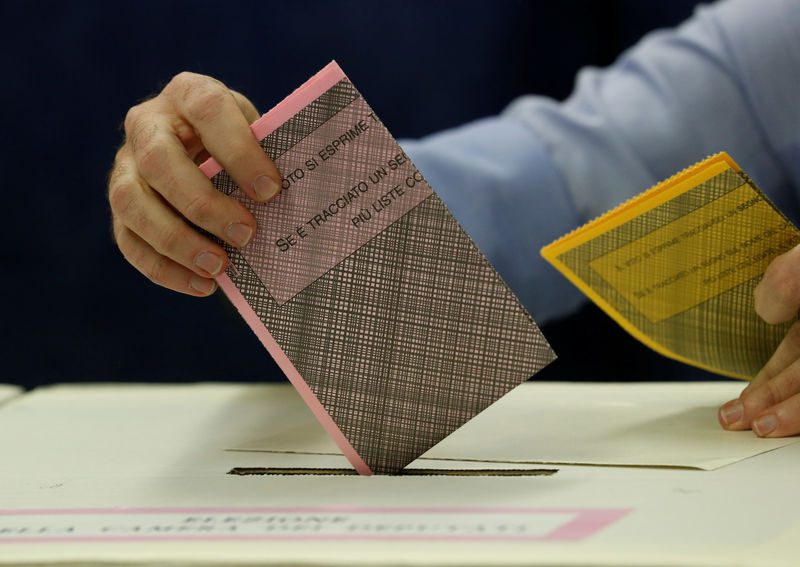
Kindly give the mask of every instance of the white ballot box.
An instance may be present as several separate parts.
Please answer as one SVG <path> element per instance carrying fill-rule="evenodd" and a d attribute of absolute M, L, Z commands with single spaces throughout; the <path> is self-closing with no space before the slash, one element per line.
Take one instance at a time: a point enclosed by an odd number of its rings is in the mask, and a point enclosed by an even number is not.
<path fill-rule="evenodd" d="M 0 384 L 0 405 L 17 396 L 22 393 L 23 389 L 17 386 L 6 384 Z"/>
<path fill-rule="evenodd" d="M 172 385 L 68 385 L 44 388 L 12 398 L 0 408 L 0 565 L 80 564 L 85 565 L 512 565 L 795 566 L 800 532 L 800 494 L 794 487 L 800 456 L 797 440 L 760 440 L 749 432 L 727 433 L 716 428 L 716 407 L 739 393 L 742 382 L 653 384 L 532 383 L 523 385 L 409 466 L 411 474 L 364 477 L 353 474 L 348 461 L 325 444 L 325 436 L 291 386 L 226 384 Z"/>

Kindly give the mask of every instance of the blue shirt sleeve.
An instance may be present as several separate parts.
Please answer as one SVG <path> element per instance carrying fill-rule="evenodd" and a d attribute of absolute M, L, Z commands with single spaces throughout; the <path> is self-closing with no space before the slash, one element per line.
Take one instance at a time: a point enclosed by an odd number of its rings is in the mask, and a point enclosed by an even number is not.
<path fill-rule="evenodd" d="M 800 185 L 800 3 L 795 0 L 731 0 L 698 9 L 692 18 L 676 29 L 651 33 L 606 69 L 586 68 L 579 73 L 573 94 L 562 103 L 534 95 L 515 100 L 501 116 L 485 119 L 417 141 L 405 141 L 401 144 L 443 200 L 539 323 L 568 314 L 583 301 L 581 293 L 540 258 L 540 247 L 682 169 L 720 151 L 727 151 L 792 220 L 799 219 L 798 192 Z"/>

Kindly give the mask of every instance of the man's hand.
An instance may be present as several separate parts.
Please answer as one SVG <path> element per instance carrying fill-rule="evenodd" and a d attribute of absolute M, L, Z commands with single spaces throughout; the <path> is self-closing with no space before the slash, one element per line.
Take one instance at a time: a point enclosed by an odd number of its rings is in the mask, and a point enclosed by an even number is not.
<path fill-rule="evenodd" d="M 124 122 L 125 140 L 118 152 L 109 178 L 108 193 L 116 242 L 127 260 L 156 284 L 195 296 L 207 296 L 217 289 L 213 278 L 225 270 L 228 260 L 222 247 L 200 234 L 190 226 L 189 221 L 234 246 L 242 246 L 250 241 L 257 227 L 254 217 L 236 200 L 217 191 L 197 166 L 209 156 L 215 157 L 241 189 L 255 201 L 266 201 L 276 196 L 280 189 L 281 178 L 275 166 L 258 145 L 248 125 L 260 116 L 248 99 L 212 78 L 190 73 L 181 73 L 172 79 L 159 95 L 130 109 Z"/>
<path fill-rule="evenodd" d="M 751 429 L 760 437 L 784 437 L 800 433 L 800 321 L 794 324 L 769 361 L 744 390 L 738 399 L 728 402 L 720 408 L 718 419 L 724 428 L 731 430 Z M 769 324 L 783 323 L 794 318 L 800 308 L 800 245 L 776 258 L 768 267 L 755 292 L 755 310 Z"/>

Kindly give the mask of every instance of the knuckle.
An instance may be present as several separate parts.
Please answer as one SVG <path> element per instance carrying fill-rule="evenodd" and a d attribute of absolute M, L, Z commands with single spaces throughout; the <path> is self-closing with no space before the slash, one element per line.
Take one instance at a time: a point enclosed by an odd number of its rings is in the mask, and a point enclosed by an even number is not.
<path fill-rule="evenodd" d="M 153 112 L 152 109 L 152 101 L 146 101 L 130 108 L 127 113 L 123 124 L 127 143 L 131 144 L 135 148 L 136 141 L 140 141 L 143 132 L 152 131 L 156 124 L 152 119 Z"/>
<path fill-rule="evenodd" d="M 260 148 L 254 137 L 238 137 L 235 139 L 228 140 L 225 150 L 228 155 L 228 161 L 241 165 L 245 165 L 254 162 L 260 164 L 261 161 L 266 161 L 266 154 Z"/>
<path fill-rule="evenodd" d="M 143 112 L 143 103 L 131 107 L 127 112 L 124 121 L 124 128 L 126 135 L 128 135 L 133 132 L 142 118 Z"/>
<path fill-rule="evenodd" d="M 187 93 L 184 98 L 186 115 L 190 122 L 195 123 L 213 120 L 221 115 L 227 107 L 231 99 L 231 95 L 226 89 L 214 84 L 208 84 L 200 88 L 196 88 Z"/>
<path fill-rule="evenodd" d="M 222 151 L 216 153 L 214 157 L 220 161 L 225 163 L 226 170 L 233 173 L 231 174 L 234 181 L 241 187 L 246 188 L 251 185 L 252 181 L 257 175 L 261 173 L 259 166 L 263 166 L 263 162 L 266 158 L 264 153 L 259 151 L 259 147 L 253 137 L 253 142 L 252 146 L 248 144 L 249 140 L 241 140 L 231 137 L 226 140 L 226 145 Z"/>
<path fill-rule="evenodd" d="M 160 238 L 159 247 L 160 252 L 169 256 L 175 256 L 177 252 L 185 241 L 186 237 L 185 230 L 177 226 L 168 229 L 163 232 Z"/>
<path fill-rule="evenodd" d="M 765 407 L 771 407 L 779 403 L 784 400 L 783 390 L 778 380 L 774 379 L 766 383 L 764 387 L 764 392 L 763 392 Z"/>
<path fill-rule="evenodd" d="M 113 214 L 121 218 L 128 218 L 135 205 L 135 192 L 132 185 L 119 179 L 112 181 L 109 186 L 108 197 L 110 206 Z"/>
<path fill-rule="evenodd" d="M 196 224 L 207 228 L 214 216 L 214 211 L 218 209 L 210 196 L 204 195 L 196 195 L 188 201 L 183 212 L 189 220 Z"/>
<path fill-rule="evenodd" d="M 144 271 L 145 275 L 153 282 L 159 285 L 165 286 L 168 282 L 168 270 L 169 262 L 167 258 L 162 255 L 150 262 Z"/>
<path fill-rule="evenodd" d="M 165 88 L 164 91 L 173 90 L 184 91 L 187 89 L 195 88 L 199 84 L 204 82 L 205 77 L 202 75 L 188 71 L 182 71 L 175 75 L 170 81 Z"/>
<path fill-rule="evenodd" d="M 118 149 L 115 157 L 112 168 L 109 173 L 108 178 L 109 185 L 114 181 L 131 173 L 131 169 L 130 165 L 131 161 L 129 154 L 126 148 L 123 146 Z"/>
<path fill-rule="evenodd" d="M 137 162 L 139 170 L 145 179 L 152 180 L 162 178 L 165 173 L 169 171 L 170 163 L 170 159 L 169 150 L 163 145 L 154 143 L 150 143 L 145 147 L 143 147 L 141 152 L 137 157 Z"/>
<path fill-rule="evenodd" d="M 127 159 L 123 159 L 122 155 L 118 152 L 117 157 L 111 169 L 108 174 L 107 181 L 107 192 L 110 201 L 112 192 L 119 190 L 120 186 L 126 184 L 126 179 L 130 177 L 130 167 Z"/>
<path fill-rule="evenodd" d="M 145 146 L 153 139 L 158 128 L 156 123 L 153 119 L 152 114 L 143 109 L 143 105 L 138 105 L 129 110 L 125 120 L 125 125 L 126 143 L 131 146 L 134 152 L 143 146 Z"/>
<path fill-rule="evenodd" d="M 129 137 L 129 143 L 131 148 L 134 153 L 145 151 L 155 143 L 159 130 L 158 124 L 156 122 L 141 120 L 135 125 L 131 135 Z"/>

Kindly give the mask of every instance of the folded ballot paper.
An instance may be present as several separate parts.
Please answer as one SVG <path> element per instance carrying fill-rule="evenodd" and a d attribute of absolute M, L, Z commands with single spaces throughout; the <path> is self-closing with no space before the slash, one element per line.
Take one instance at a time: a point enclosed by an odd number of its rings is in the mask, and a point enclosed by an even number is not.
<path fill-rule="evenodd" d="M 469 238 L 337 64 L 333 62 L 251 126 L 256 138 L 284 175 L 281 195 L 267 204 L 249 200 L 213 159 L 200 166 L 219 190 L 240 200 L 257 218 L 260 228 L 254 240 L 241 250 L 224 245 L 232 264 L 217 281 L 356 470 L 362 474 L 395 473 L 555 358 L 553 352 L 528 313 Z"/>
<path fill-rule="evenodd" d="M 662 354 L 731 377 L 750 378 L 766 363 L 792 324 L 768 325 L 757 316 L 753 304 L 753 292 L 771 259 L 800 243 L 800 233 L 726 153 L 719 153 L 679 173 L 542 249 L 543 256 L 635 337 Z"/>

